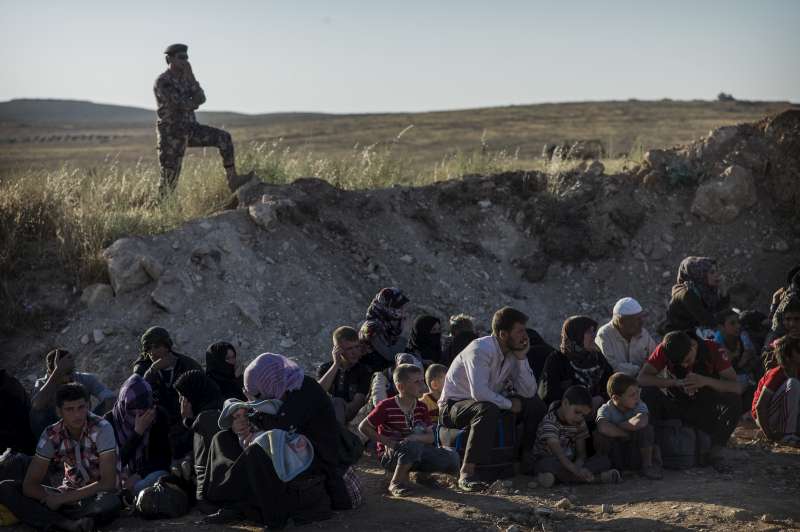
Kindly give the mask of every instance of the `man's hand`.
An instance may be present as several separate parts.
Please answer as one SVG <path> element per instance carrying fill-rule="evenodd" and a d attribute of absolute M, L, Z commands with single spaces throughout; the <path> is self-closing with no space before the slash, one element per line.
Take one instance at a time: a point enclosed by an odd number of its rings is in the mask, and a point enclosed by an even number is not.
<path fill-rule="evenodd" d="M 695 393 L 701 388 L 707 385 L 707 378 L 701 375 L 692 372 L 685 377 L 683 381 L 684 388 L 687 393 L 691 395 Z"/>
<path fill-rule="evenodd" d="M 525 360 L 530 349 L 530 344 L 529 342 L 525 344 L 524 348 L 517 350 L 512 349 L 511 351 L 514 357 L 519 360 Z"/>
<path fill-rule="evenodd" d="M 48 493 L 45 497 L 43 501 L 46 506 L 51 510 L 56 511 L 63 505 L 63 498 L 64 498 L 62 493 Z"/>
<path fill-rule="evenodd" d="M 518 414 L 522 412 L 523 405 L 521 400 L 517 397 L 512 397 L 511 400 L 511 412 L 515 414 Z"/>
<path fill-rule="evenodd" d="M 332 350 L 332 357 L 333 365 L 339 368 L 343 367 L 345 365 L 345 361 L 343 351 L 339 345 L 335 345 Z"/>
<path fill-rule="evenodd" d="M 154 421 L 156 416 L 156 410 L 154 406 L 142 413 L 135 416 L 134 427 L 135 432 L 141 436 L 147 431 Z M 181 410 L 183 414 L 183 403 L 185 398 L 181 396 Z"/>
<path fill-rule="evenodd" d="M 173 361 L 173 355 L 168 355 L 154 360 L 151 354 L 150 357 L 153 362 L 150 368 L 151 371 L 159 371 L 163 369 L 170 367 Z"/>
<path fill-rule="evenodd" d="M 185 61 L 184 71 L 184 75 L 187 80 L 192 82 L 196 81 L 196 80 L 193 73 L 192 67 L 189 61 L 187 61 L 189 60 Z"/>

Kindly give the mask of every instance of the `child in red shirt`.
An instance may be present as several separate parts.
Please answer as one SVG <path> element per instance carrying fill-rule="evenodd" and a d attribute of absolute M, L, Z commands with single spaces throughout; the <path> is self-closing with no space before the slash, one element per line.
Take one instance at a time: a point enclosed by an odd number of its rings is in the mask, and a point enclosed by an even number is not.
<path fill-rule="evenodd" d="M 424 377 L 420 367 L 409 364 L 401 364 L 394 369 L 393 378 L 398 391 L 397 395 L 379 402 L 369 415 L 359 424 L 359 430 L 368 438 L 377 442 L 377 448 L 382 467 L 395 470 L 389 486 L 389 491 L 393 496 L 402 497 L 410 494 L 409 473 L 412 469 L 417 471 L 454 473 L 459 470 L 460 462 L 458 454 L 450 450 L 434 447 L 433 429 L 427 407 L 419 399 L 425 389 Z"/>
<path fill-rule="evenodd" d="M 784 336 L 775 343 L 774 353 L 779 365 L 771 369 L 760 379 L 754 395 L 751 412 L 758 425 L 769 439 L 800 448 L 800 433 L 798 433 L 798 419 L 800 415 L 800 382 L 798 378 L 800 371 L 800 338 L 796 337 Z"/>

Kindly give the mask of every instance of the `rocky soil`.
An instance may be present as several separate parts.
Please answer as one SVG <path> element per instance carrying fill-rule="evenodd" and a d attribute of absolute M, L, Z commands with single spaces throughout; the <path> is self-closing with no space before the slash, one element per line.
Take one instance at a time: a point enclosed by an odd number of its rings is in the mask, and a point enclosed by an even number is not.
<path fill-rule="evenodd" d="M 617 175 L 606 175 L 600 162 L 588 160 L 572 171 L 553 174 L 523 171 L 489 176 L 470 176 L 421 188 L 344 191 L 312 177 L 282 187 L 254 181 L 237 192 L 228 209 L 165 234 L 121 239 L 105 250 L 109 283 L 75 288 L 54 271 L 31 270 L 39 281 L 24 303 L 31 312 L 49 316 L 42 328 L 2 339 L 3 363 L 29 386 L 42 371 L 42 355 L 56 344 L 77 353 L 79 367 L 99 373 L 108 384 L 117 387 L 130 371 L 141 333 L 150 325 L 160 324 L 172 331 L 178 350 L 201 360 L 206 346 L 217 339 L 233 341 L 246 361 L 265 351 L 287 354 L 309 370 L 328 358 L 330 332 L 339 325 L 359 323 L 372 296 L 383 286 L 401 286 L 410 298 L 409 315 L 425 312 L 443 317 L 462 311 L 476 316 L 485 330 L 494 309 L 509 304 L 526 311 L 545 338 L 555 343 L 564 317 L 582 312 L 604 322 L 618 297 L 636 296 L 649 312 L 651 329 L 661 319 L 680 259 L 688 255 L 716 256 L 736 306 L 767 310 L 772 292 L 781 285 L 787 270 L 800 261 L 800 111 L 794 110 L 751 124 L 722 128 L 687 146 L 649 152 L 642 164 Z M 729 452 L 742 466 L 730 477 L 719 477 L 707 470 L 670 473 L 662 483 L 633 480 L 623 488 L 584 487 L 532 490 L 523 478 L 489 496 L 427 491 L 408 501 L 393 501 L 379 495 L 384 478 L 369 459 L 359 467 L 371 493 L 368 507 L 320 526 L 331 528 L 403 530 L 420 519 L 446 530 L 725 529 L 782 530 L 797 527 L 798 453 L 759 445 L 746 433 Z M 122 520 L 119 527 L 144 529 L 138 520 Z M 158 522 L 157 527 L 192 524 L 191 517 L 177 523 Z M 554 509 L 549 518 L 536 508 Z"/>

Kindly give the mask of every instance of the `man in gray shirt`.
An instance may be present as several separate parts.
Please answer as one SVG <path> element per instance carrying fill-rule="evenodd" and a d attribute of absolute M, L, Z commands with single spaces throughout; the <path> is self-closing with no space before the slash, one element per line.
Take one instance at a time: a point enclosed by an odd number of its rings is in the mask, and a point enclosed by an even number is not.
<path fill-rule="evenodd" d="M 46 427 L 58 421 L 55 400 L 56 391 L 60 385 L 70 382 L 76 382 L 82 385 L 97 403 L 94 412 L 100 416 L 112 409 L 116 399 L 116 394 L 105 386 L 94 374 L 75 371 L 75 362 L 71 353 L 67 350 L 58 348 L 46 353 L 46 364 L 47 372 L 45 376 L 35 381 L 33 396 L 31 403 L 31 428 L 34 435 L 38 437 Z"/>
<path fill-rule="evenodd" d="M 509 307 L 504 307 L 495 313 L 492 322 L 492 335 L 476 339 L 465 348 L 454 360 L 447 373 L 442 393 L 438 403 L 440 408 L 440 422 L 444 427 L 460 429 L 469 428 L 464 458 L 458 485 L 465 491 L 477 491 L 487 487 L 475 477 L 475 466 L 488 464 L 501 411 L 512 411 L 523 424 L 522 439 L 523 462 L 535 443 L 537 427 L 546 412 L 546 407 L 537 394 L 537 382 L 527 360 L 529 341 L 525 325 L 528 319 L 524 313 Z"/>

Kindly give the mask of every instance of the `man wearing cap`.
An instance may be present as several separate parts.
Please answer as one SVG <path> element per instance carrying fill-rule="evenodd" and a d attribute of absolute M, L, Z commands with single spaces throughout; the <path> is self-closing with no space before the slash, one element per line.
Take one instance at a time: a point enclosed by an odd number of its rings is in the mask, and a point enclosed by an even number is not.
<path fill-rule="evenodd" d="M 214 146 L 218 148 L 222 157 L 229 188 L 234 191 L 253 177 L 251 174 L 241 175 L 236 174 L 233 143 L 230 134 L 224 130 L 196 123 L 195 110 L 207 100 L 202 88 L 195 78 L 188 57 L 188 47 L 184 44 L 171 44 L 165 51 L 168 69 L 157 78 L 154 89 L 157 106 L 157 127 L 159 162 L 161 173 L 159 192 L 163 196 L 174 190 L 177 184 L 186 147 L 197 147 Z"/>
<path fill-rule="evenodd" d="M 615 372 L 621 372 L 636 377 L 642 365 L 656 347 L 656 343 L 647 330 L 643 328 L 643 320 L 644 312 L 638 301 L 630 297 L 624 297 L 614 304 L 612 320 L 599 328 L 595 342 Z"/>

